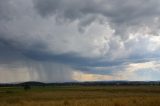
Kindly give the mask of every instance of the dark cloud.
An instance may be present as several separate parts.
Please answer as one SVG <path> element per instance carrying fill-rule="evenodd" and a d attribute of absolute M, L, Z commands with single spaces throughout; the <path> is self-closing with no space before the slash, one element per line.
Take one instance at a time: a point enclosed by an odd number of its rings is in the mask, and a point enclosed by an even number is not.
<path fill-rule="evenodd" d="M 157 0 L 116 0 L 26 0 L 28 1 L 20 0 L 1 0 L 0 3 L 0 77 L 4 82 L 4 79 L 8 81 L 14 80 L 16 81 L 24 78 L 15 79 L 20 75 L 24 76 L 25 80 L 59 81 L 74 81 L 74 72 L 79 72 L 84 74 L 105 75 L 109 75 L 116 78 L 121 72 L 121 76 L 128 76 L 130 71 L 141 70 L 142 66 L 147 66 L 146 64 L 150 65 L 149 69 L 157 68 L 160 55 L 160 37 L 155 35 L 159 35 L 160 20 L 159 16 L 160 10 L 159 6 L 160 2 Z M 1 73 L 6 73 L 6 75 L 13 75 L 16 77 L 9 80 L 1 77 Z M 141 68 L 135 68 L 131 69 L 134 65 Z M 129 79 L 129 76 L 124 78 Z"/>
<path fill-rule="evenodd" d="M 147 0 L 149 1 L 143 0 L 135 0 L 137 1 L 127 0 L 129 1 L 123 0 L 120 1 L 116 0 L 45 0 L 47 1 L 41 0 L 34 0 L 34 3 L 35 7 L 40 15 L 44 17 L 53 15 L 57 17 L 57 19 L 68 20 L 73 21 L 78 20 L 80 23 L 80 27 L 82 27 L 92 23 L 95 19 L 99 19 L 99 16 L 104 16 L 107 21 L 112 25 L 112 27 L 116 29 L 117 34 L 123 36 L 121 35 L 126 34 L 126 31 L 130 29 L 127 28 L 132 28 L 136 29 L 136 27 L 138 27 L 144 24 L 149 24 L 150 26 L 150 23 L 154 18 L 159 16 L 160 10 L 159 6 L 160 2 L 157 0 Z"/>

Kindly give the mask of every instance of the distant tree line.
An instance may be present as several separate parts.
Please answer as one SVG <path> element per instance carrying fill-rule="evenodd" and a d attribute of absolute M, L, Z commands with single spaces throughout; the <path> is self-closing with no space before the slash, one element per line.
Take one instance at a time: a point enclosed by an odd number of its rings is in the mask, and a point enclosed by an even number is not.
<path fill-rule="evenodd" d="M 43 87 L 48 86 L 80 86 L 78 85 L 83 86 L 105 86 L 110 85 L 114 86 L 125 85 L 130 85 L 134 86 L 141 85 L 149 85 L 153 86 L 156 85 L 160 85 L 160 81 L 148 81 L 150 82 L 144 81 L 106 81 L 90 82 L 73 82 L 57 83 L 46 83 L 38 82 L 34 82 L 30 81 L 32 82 L 27 82 L 15 84 L 0 84 L 0 87 L 15 87 L 13 86 L 19 87 L 17 86 L 22 87 L 24 87 L 25 90 L 31 89 L 32 86 L 39 86 Z"/>

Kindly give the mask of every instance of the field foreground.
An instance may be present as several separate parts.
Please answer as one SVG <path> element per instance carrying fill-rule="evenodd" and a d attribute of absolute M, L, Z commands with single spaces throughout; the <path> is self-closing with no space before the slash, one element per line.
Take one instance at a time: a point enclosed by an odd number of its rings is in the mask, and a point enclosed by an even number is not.
<path fill-rule="evenodd" d="M 160 86 L 109 86 L 67 86 L 55 87 L 51 86 L 49 87 L 32 87 L 30 90 L 26 91 L 21 87 L 1 87 L 0 90 L 0 106 L 160 106 Z"/>

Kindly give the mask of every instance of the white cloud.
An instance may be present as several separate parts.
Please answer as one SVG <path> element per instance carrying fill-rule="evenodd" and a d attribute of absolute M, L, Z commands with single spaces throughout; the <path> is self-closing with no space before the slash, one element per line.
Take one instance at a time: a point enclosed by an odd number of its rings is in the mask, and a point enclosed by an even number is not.
<path fill-rule="evenodd" d="M 160 62 L 158 61 L 149 61 L 151 62 L 138 63 L 134 63 L 128 64 L 124 70 L 124 71 L 119 72 L 121 73 L 117 73 L 120 75 L 122 79 L 133 80 L 137 81 L 139 80 L 143 81 L 148 80 L 159 80 L 159 77 L 158 77 L 160 74 L 159 67 L 160 69 Z"/>

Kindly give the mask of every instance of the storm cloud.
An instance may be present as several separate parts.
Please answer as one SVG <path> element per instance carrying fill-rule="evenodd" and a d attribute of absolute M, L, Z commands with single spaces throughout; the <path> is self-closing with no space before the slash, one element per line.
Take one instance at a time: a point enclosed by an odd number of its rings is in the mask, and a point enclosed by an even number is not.
<path fill-rule="evenodd" d="M 114 28 L 118 35 L 119 33 L 124 34 L 131 26 L 132 32 L 133 28 L 142 27 L 142 25 L 150 25 L 154 19 L 159 17 L 160 10 L 159 5 L 160 2 L 157 0 L 147 0 L 149 1 L 143 0 L 135 0 L 137 1 L 129 0 L 120 0 L 122 1 L 116 0 L 67 0 L 45 0 L 47 1 L 41 0 L 34 0 L 35 6 L 39 14 L 43 17 L 48 17 L 54 15 L 57 19 L 58 20 L 69 21 L 73 21 L 78 20 L 80 26 L 78 27 L 83 27 L 89 25 L 97 19 L 101 21 L 102 22 L 106 22 L 106 21 Z"/>
<path fill-rule="evenodd" d="M 159 78 L 154 76 L 160 75 L 159 69 L 160 67 L 160 38 L 159 34 L 160 20 L 159 13 L 160 15 L 160 2 L 157 0 L 102 0 L 26 0 L 0 0 L 0 82 L 14 82 L 35 80 L 37 81 L 52 82 L 81 81 L 106 80 L 159 80 Z"/>

